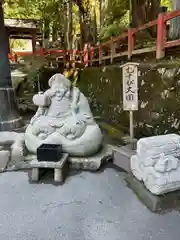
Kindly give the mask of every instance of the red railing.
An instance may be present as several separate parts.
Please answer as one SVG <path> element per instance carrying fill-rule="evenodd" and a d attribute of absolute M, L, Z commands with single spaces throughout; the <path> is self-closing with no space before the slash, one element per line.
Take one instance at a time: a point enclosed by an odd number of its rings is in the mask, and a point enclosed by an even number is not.
<path fill-rule="evenodd" d="M 127 32 L 124 33 L 117 37 L 113 37 L 108 41 L 104 43 L 99 44 L 95 46 L 88 46 L 86 45 L 82 51 L 74 50 L 62 50 L 50 49 L 45 52 L 42 48 L 38 51 L 32 52 L 16 52 L 15 55 L 18 56 L 25 56 L 34 54 L 37 55 L 53 56 L 62 57 L 64 64 L 67 60 L 68 55 L 68 60 L 75 61 L 77 57 L 80 62 L 84 63 L 84 65 L 88 65 L 92 66 L 94 62 L 99 62 L 97 63 L 102 64 L 103 60 L 108 60 L 112 63 L 114 59 L 118 57 L 127 56 L 129 61 L 133 55 L 150 52 L 156 52 L 156 59 L 162 59 L 165 55 L 165 49 L 176 46 L 180 46 L 180 39 L 173 41 L 167 41 L 167 21 L 176 17 L 180 16 L 180 10 L 177 11 L 165 13 L 161 13 L 158 15 L 158 19 L 147 23 L 140 27 L 136 28 L 129 28 Z M 135 40 L 136 34 L 142 31 L 153 27 L 157 27 L 157 32 L 156 43 L 150 47 L 146 47 L 138 49 L 139 48 L 135 48 Z"/>
<path fill-rule="evenodd" d="M 172 41 L 167 41 L 167 29 L 166 24 L 167 26 L 167 21 L 171 20 L 172 19 L 180 16 L 180 10 L 178 10 L 173 12 L 167 13 L 163 13 L 159 14 L 158 19 L 158 26 L 157 39 L 156 54 L 156 58 L 159 59 L 163 58 L 165 55 L 165 48 L 171 48 L 169 47 L 179 46 L 180 44 L 180 39 Z"/>

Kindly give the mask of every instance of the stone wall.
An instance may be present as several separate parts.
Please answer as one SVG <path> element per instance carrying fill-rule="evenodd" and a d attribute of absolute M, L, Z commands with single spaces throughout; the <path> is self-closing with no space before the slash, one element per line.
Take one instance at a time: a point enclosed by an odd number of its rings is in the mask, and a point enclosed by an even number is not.
<path fill-rule="evenodd" d="M 139 65 L 139 110 L 135 114 L 135 119 L 136 137 L 145 136 L 175 132 L 178 133 L 180 129 L 180 68 L 179 70 L 180 63 L 177 61 L 163 61 L 165 62 L 149 63 L 144 63 Z M 122 106 L 122 74 L 120 65 L 115 65 L 113 66 L 108 66 L 99 68 L 97 67 L 87 68 L 82 72 L 80 80 L 78 84 L 80 88 L 84 93 L 84 94 L 90 98 L 92 108 L 96 116 L 99 116 L 109 123 L 114 124 L 120 129 L 127 129 L 129 125 L 128 113 L 123 111 Z"/>

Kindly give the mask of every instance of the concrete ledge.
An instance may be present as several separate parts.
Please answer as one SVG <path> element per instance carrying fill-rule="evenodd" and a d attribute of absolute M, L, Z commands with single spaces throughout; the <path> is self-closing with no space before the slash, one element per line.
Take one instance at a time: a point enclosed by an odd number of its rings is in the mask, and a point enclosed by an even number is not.
<path fill-rule="evenodd" d="M 125 145 L 127 146 L 117 147 L 113 150 L 113 161 L 114 165 L 115 165 L 129 173 L 131 172 L 130 164 L 130 160 L 132 156 L 136 154 L 136 151 L 134 150 L 132 150 L 131 145 Z"/>
<path fill-rule="evenodd" d="M 99 170 L 99 169 L 103 164 L 111 159 L 112 159 L 113 147 L 112 145 L 104 144 L 98 153 L 97 153 L 92 156 L 86 157 L 72 157 L 70 156 L 68 160 L 72 169 L 77 169 L 77 170 L 81 169 L 84 170 L 95 171 Z"/>
<path fill-rule="evenodd" d="M 158 213 L 166 213 L 166 212 L 171 210 L 177 208 L 179 209 L 180 201 L 179 202 L 180 196 L 180 191 L 177 191 L 159 196 L 154 195 L 149 191 L 146 188 L 143 183 L 137 180 L 132 174 L 128 174 L 125 179 L 126 183 L 127 181 L 128 187 L 132 189 L 139 199 L 150 211 Z"/>

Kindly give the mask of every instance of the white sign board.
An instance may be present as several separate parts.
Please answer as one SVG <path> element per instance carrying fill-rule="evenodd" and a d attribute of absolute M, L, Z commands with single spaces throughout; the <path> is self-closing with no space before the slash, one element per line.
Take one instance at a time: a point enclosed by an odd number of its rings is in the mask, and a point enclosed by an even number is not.
<path fill-rule="evenodd" d="M 136 63 L 127 63 L 122 66 L 123 82 L 123 109 L 126 111 L 133 111 L 138 110 L 138 65 L 140 64 Z"/>

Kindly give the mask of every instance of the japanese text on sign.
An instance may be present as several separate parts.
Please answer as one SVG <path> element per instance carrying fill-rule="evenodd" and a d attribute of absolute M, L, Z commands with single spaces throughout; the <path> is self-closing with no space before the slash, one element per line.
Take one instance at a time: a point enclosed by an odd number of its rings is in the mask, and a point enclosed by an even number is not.
<path fill-rule="evenodd" d="M 123 70 L 123 106 L 124 110 L 129 111 L 138 110 L 138 70 L 137 63 L 128 63 L 122 66 Z"/>

